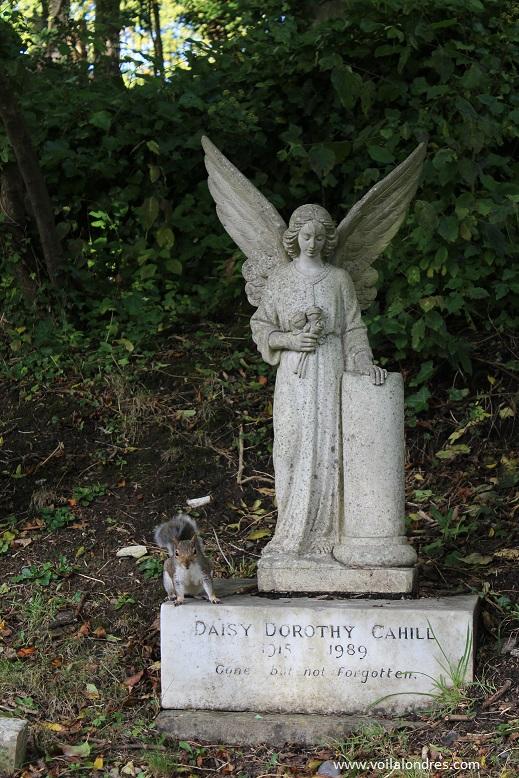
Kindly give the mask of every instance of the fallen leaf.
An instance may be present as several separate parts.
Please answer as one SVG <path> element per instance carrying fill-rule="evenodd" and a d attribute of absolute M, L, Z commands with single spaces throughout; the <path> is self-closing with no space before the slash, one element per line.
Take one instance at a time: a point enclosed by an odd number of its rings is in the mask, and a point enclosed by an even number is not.
<path fill-rule="evenodd" d="M 46 721 L 42 722 L 41 726 L 45 729 L 56 732 L 62 732 L 66 730 L 66 727 L 56 722 L 49 722 Z"/>
<path fill-rule="evenodd" d="M 95 684 L 86 684 L 86 687 L 85 696 L 89 699 L 94 701 L 100 699 L 100 694 Z"/>
<path fill-rule="evenodd" d="M 74 507 L 77 506 L 77 500 L 74 498 L 71 498 L 67 499 L 67 502 L 70 507 Z"/>
<path fill-rule="evenodd" d="M 124 684 L 127 687 L 131 689 L 140 682 L 144 673 L 144 670 L 140 670 L 140 671 L 129 677 L 125 679 Z"/>
<path fill-rule="evenodd" d="M 516 560 L 519 559 L 519 549 L 515 548 L 507 548 L 496 551 L 494 554 L 495 557 L 512 560 Z"/>
<path fill-rule="evenodd" d="M 121 548 L 116 554 L 117 557 L 130 557 L 138 559 L 147 554 L 147 547 L 143 545 L 134 545 Z"/>
<path fill-rule="evenodd" d="M 32 538 L 18 538 L 13 541 L 13 545 L 16 546 L 24 548 L 31 544 L 33 542 Z"/>
<path fill-rule="evenodd" d="M 470 554 L 465 557 L 459 559 L 466 564 L 473 565 L 484 566 L 488 564 L 492 561 L 493 556 L 481 555 L 478 551 Z"/>
<path fill-rule="evenodd" d="M 260 529 L 252 532 L 247 535 L 247 539 L 254 540 L 260 539 L 266 537 L 270 537 L 271 533 L 272 532 L 268 529 Z"/>
<path fill-rule="evenodd" d="M 102 769 L 104 765 L 104 763 L 103 756 L 97 756 L 93 763 L 93 769 L 98 770 Z"/>
<path fill-rule="evenodd" d="M 260 375 L 258 378 L 258 383 L 259 383 L 264 386 L 268 384 L 268 379 L 266 376 Z"/>
<path fill-rule="evenodd" d="M 125 775 L 135 776 L 137 774 L 136 773 L 133 761 L 129 761 L 128 763 L 121 768 L 121 773 Z"/>
<path fill-rule="evenodd" d="M 30 656 L 31 656 L 36 653 L 36 647 L 32 646 L 28 646 L 30 647 L 23 647 L 17 650 L 17 656 L 20 658 L 24 658 Z"/>
<path fill-rule="evenodd" d="M 29 520 L 22 526 L 21 530 L 24 531 L 37 530 L 41 529 L 45 526 L 45 522 L 40 518 L 34 518 L 36 519 Z"/>
<path fill-rule="evenodd" d="M 60 747 L 64 755 L 67 756 L 77 758 L 85 758 L 89 756 L 91 752 L 91 748 L 88 742 L 84 741 L 82 744 L 76 745 L 60 744 Z"/>
<path fill-rule="evenodd" d="M 78 638 L 79 637 L 83 637 L 87 636 L 90 632 L 90 622 L 84 622 L 81 626 L 77 633 Z"/>
<path fill-rule="evenodd" d="M 100 626 L 94 630 L 93 634 L 96 638 L 101 639 L 106 638 L 106 631 L 104 627 Z"/>
<path fill-rule="evenodd" d="M 451 460 L 457 457 L 457 456 L 470 453 L 471 449 L 468 445 L 464 444 L 459 444 L 457 445 L 453 445 L 439 451 L 434 455 L 438 458 L 444 460 Z"/>

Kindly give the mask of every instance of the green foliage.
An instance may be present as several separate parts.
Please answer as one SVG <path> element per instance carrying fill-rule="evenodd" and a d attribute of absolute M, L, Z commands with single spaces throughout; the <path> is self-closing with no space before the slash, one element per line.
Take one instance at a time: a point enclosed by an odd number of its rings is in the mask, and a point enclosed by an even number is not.
<path fill-rule="evenodd" d="M 98 483 L 96 484 L 75 487 L 72 494 L 78 505 L 83 506 L 88 506 L 98 497 L 106 494 L 106 486 Z"/>
<path fill-rule="evenodd" d="M 146 580 L 150 579 L 162 577 L 163 566 L 161 561 L 153 557 L 145 556 L 136 561 L 140 572 Z"/>
<path fill-rule="evenodd" d="M 44 520 L 46 528 L 51 531 L 54 531 L 62 528 L 74 521 L 75 517 L 69 507 L 60 507 L 58 508 L 45 508 L 41 509 L 41 515 Z"/>
<path fill-rule="evenodd" d="M 198 315 L 227 316 L 239 299 L 246 310 L 239 271 L 242 257 L 218 223 L 206 185 L 199 137 L 206 132 L 287 216 L 300 202 L 323 202 L 337 218 L 423 139 L 429 144 L 422 184 L 405 226 L 379 263 L 381 295 L 366 317 L 374 345 L 398 361 L 418 354 L 423 364 L 408 402 L 413 414 L 428 406 L 430 380 L 442 360 L 470 372 L 471 336 L 513 328 L 518 320 L 519 264 L 511 259 L 517 228 L 517 162 L 514 152 L 518 131 L 517 71 L 519 34 L 515 9 L 499 2 L 412 2 L 408 0 L 349 4 L 345 17 L 308 25 L 306 3 L 279 4 L 242 2 L 204 4 L 189 2 L 187 20 L 202 30 L 209 42 L 189 44 L 183 64 L 166 83 L 152 77 L 126 91 L 112 82 L 93 79 L 71 64 L 38 69 L 27 54 L 19 57 L 19 92 L 54 202 L 67 260 L 64 300 L 48 314 L 49 291 L 42 282 L 37 313 L 24 309 L 15 273 L 16 255 L 0 258 L 0 288 L 6 302 L 5 344 L 10 356 L 8 368 L 17 378 L 31 373 L 39 380 L 63 369 L 64 360 L 73 359 L 84 373 L 123 366 L 149 349 L 160 332 Z M 3 158 L 10 153 L 0 135 Z"/>
<path fill-rule="evenodd" d="M 10 579 L 14 583 L 34 583 L 41 586 L 47 586 L 53 581 L 71 574 L 73 572 L 73 568 L 63 554 L 56 563 L 49 562 L 45 562 L 39 565 L 35 564 L 28 566 L 24 566 L 21 570 L 20 574 L 14 576 Z"/>

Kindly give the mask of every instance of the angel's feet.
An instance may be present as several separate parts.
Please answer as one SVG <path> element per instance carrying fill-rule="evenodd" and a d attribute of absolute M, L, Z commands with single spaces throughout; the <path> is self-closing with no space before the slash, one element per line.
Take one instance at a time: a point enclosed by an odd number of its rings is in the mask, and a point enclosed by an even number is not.
<path fill-rule="evenodd" d="M 334 542 L 323 539 L 321 540 L 316 540 L 311 543 L 306 555 L 308 557 L 322 561 L 327 558 L 331 558 Z"/>

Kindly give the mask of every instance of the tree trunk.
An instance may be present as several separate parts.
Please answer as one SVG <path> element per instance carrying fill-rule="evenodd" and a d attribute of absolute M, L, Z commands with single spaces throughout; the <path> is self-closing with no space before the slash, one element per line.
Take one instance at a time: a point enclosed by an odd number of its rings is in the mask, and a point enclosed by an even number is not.
<path fill-rule="evenodd" d="M 164 76 L 164 57 L 161 33 L 160 9 L 158 0 L 150 0 L 150 30 L 154 46 L 155 60 L 155 75 Z"/>
<path fill-rule="evenodd" d="M 13 149 L 18 165 L 31 205 L 38 230 L 44 258 L 48 274 L 52 284 L 58 288 L 58 277 L 63 260 L 61 245 L 57 234 L 52 207 L 47 189 L 22 112 L 7 76 L 0 72 L 0 117 L 5 127 L 7 137 Z"/>
<path fill-rule="evenodd" d="M 52 0 L 43 6 L 44 11 L 47 4 L 48 20 L 48 30 L 52 33 L 47 48 L 47 57 L 53 61 L 58 62 L 62 60 L 63 56 L 59 49 L 59 43 L 67 43 L 67 35 L 69 30 L 70 16 L 70 0 Z"/>
<path fill-rule="evenodd" d="M 114 78 L 122 81 L 120 69 L 120 38 L 121 22 L 119 0 L 97 0 L 95 18 L 95 41 L 94 46 L 95 56 L 94 75 Z"/>
<path fill-rule="evenodd" d="M 19 171 L 15 163 L 7 163 L 3 168 L 0 174 L 0 207 L 4 218 L 2 233 L 7 236 L 7 240 L 2 240 L 2 246 L 6 255 L 12 252 L 17 253 L 21 259 L 14 265 L 14 271 L 16 275 L 20 289 L 26 301 L 30 304 L 35 299 L 38 287 L 31 277 L 30 274 L 33 263 L 27 236 L 27 215 L 24 204 L 24 187 Z"/>

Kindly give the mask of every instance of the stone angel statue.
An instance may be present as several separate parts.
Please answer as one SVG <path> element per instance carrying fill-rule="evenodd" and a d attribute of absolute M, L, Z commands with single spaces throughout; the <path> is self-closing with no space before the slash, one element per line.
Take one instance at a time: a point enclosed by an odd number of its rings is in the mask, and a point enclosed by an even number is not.
<path fill-rule="evenodd" d="M 309 204 L 296 208 L 287 225 L 276 209 L 207 137 L 202 138 L 209 184 L 221 224 L 247 257 L 242 268 L 249 302 L 257 308 L 251 319 L 252 336 L 265 362 L 277 367 L 273 414 L 274 430 L 273 455 L 278 516 L 275 534 L 262 554 L 285 559 L 329 558 L 337 541 L 342 517 L 343 431 L 341 427 L 341 378 L 345 370 L 368 374 L 375 385 L 383 385 L 387 372 L 375 365 L 361 313 L 376 297 L 377 272 L 372 266 L 399 229 L 416 190 L 425 154 L 425 144 L 420 144 L 411 155 L 356 203 L 337 226 L 330 215 L 321 205 Z"/>

